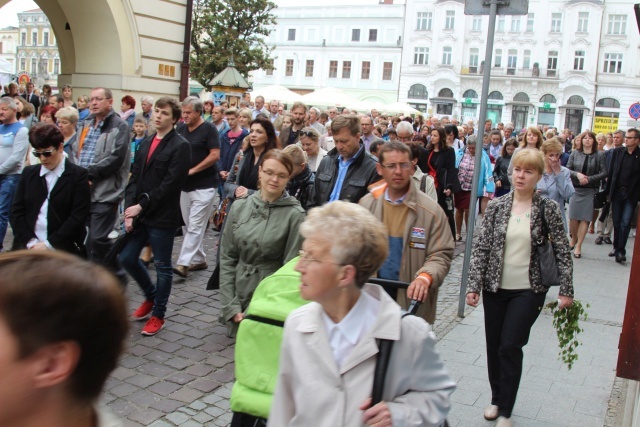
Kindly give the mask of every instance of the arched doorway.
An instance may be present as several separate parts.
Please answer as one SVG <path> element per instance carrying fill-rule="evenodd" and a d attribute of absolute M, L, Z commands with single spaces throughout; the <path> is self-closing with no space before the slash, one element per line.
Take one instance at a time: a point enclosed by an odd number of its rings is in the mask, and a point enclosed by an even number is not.
<path fill-rule="evenodd" d="M 476 120 L 478 115 L 478 110 L 479 96 L 477 92 L 472 89 L 467 89 L 463 94 L 462 99 L 463 97 L 461 115 L 463 121 Z"/>
<path fill-rule="evenodd" d="M 566 109 L 565 124 L 565 128 L 569 129 L 576 135 L 581 132 L 583 120 L 584 110 L 586 110 L 584 99 L 578 95 L 573 95 L 567 100 L 567 104 L 562 107 Z"/>
<path fill-rule="evenodd" d="M 457 102 L 453 96 L 453 91 L 449 88 L 443 88 L 438 92 L 438 96 L 430 99 L 436 106 L 436 113 L 440 115 L 449 115 L 449 116 L 453 114 L 453 107 L 455 102 Z"/>
<path fill-rule="evenodd" d="M 555 122 L 555 116 L 557 100 L 552 94 L 544 94 L 540 99 L 541 106 L 539 106 L 538 111 L 538 119 L 537 124 L 540 125 L 554 126 Z"/>
<path fill-rule="evenodd" d="M 421 84 L 415 84 L 410 87 L 408 94 L 408 104 L 412 107 L 422 112 L 426 112 L 427 108 L 428 92 L 426 86 Z"/>
<path fill-rule="evenodd" d="M 527 121 L 529 112 L 530 100 L 528 95 L 524 92 L 520 92 L 515 95 L 512 103 L 512 113 L 511 120 L 516 130 L 526 129 L 527 125 Z"/>

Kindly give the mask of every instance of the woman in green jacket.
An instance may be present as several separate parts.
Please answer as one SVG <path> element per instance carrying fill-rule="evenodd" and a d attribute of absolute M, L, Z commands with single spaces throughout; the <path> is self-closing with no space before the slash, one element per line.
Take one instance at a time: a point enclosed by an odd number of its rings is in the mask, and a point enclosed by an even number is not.
<path fill-rule="evenodd" d="M 259 190 L 248 197 L 236 200 L 226 220 L 220 247 L 220 287 L 221 309 L 219 321 L 227 326 L 228 336 L 234 337 L 255 290 L 260 281 L 273 273 L 297 255 L 302 243 L 298 228 L 305 216 L 305 212 L 298 201 L 284 191 L 293 171 L 293 161 L 289 155 L 279 150 L 271 150 L 264 155 L 259 167 L 258 178 Z"/>

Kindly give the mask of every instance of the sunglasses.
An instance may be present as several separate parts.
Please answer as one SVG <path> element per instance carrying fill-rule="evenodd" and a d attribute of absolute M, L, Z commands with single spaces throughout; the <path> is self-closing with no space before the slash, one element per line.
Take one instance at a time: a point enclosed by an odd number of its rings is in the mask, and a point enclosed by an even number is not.
<path fill-rule="evenodd" d="M 43 157 L 47 158 L 51 157 L 54 151 L 56 151 L 56 149 L 54 147 L 53 149 L 45 151 L 40 151 L 42 152 L 36 151 L 32 151 L 33 156 L 37 157 L 38 158 Z"/>
<path fill-rule="evenodd" d="M 314 138 L 315 140 L 316 134 L 314 132 L 308 131 L 300 131 L 300 136 L 305 136 L 310 138 Z"/>

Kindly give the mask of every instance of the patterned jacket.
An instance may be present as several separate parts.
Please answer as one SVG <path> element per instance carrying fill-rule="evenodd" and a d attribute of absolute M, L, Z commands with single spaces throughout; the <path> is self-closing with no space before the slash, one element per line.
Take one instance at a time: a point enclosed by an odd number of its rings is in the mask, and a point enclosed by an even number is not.
<path fill-rule="evenodd" d="M 500 284 L 504 257 L 510 255 L 505 253 L 505 242 L 508 222 L 512 208 L 514 192 L 512 192 L 489 202 L 485 214 L 480 235 L 474 246 L 472 254 L 469 278 L 468 291 L 478 293 L 482 290 L 490 292 L 497 292 Z M 531 210 L 531 258 L 529 268 L 529 281 L 533 292 L 538 293 L 546 292 L 550 289 L 542 285 L 539 261 L 536 248 L 536 243 L 541 237 L 542 220 L 540 214 L 541 203 L 545 203 L 545 216 L 551 239 L 560 276 L 560 295 L 572 297 L 574 292 L 572 281 L 573 277 L 573 267 L 568 240 L 565 231 L 559 205 L 554 201 L 543 198 L 534 192 Z"/>

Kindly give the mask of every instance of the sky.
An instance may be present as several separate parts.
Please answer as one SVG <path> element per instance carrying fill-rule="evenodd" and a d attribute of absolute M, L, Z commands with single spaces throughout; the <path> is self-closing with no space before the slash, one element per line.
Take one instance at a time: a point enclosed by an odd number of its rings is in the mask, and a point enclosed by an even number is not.
<path fill-rule="evenodd" d="M 0 29 L 9 26 L 18 26 L 17 13 L 26 10 L 38 8 L 35 2 L 31 0 L 13 0 L 0 9 Z M 369 4 L 374 5 L 379 3 L 379 0 L 323 0 L 321 4 L 328 5 L 356 5 Z M 307 3 L 310 5 L 318 5 L 317 1 L 313 0 L 273 0 L 278 6 L 299 6 Z M 399 4 L 404 4 L 405 0 L 395 0 L 394 3 Z"/>

